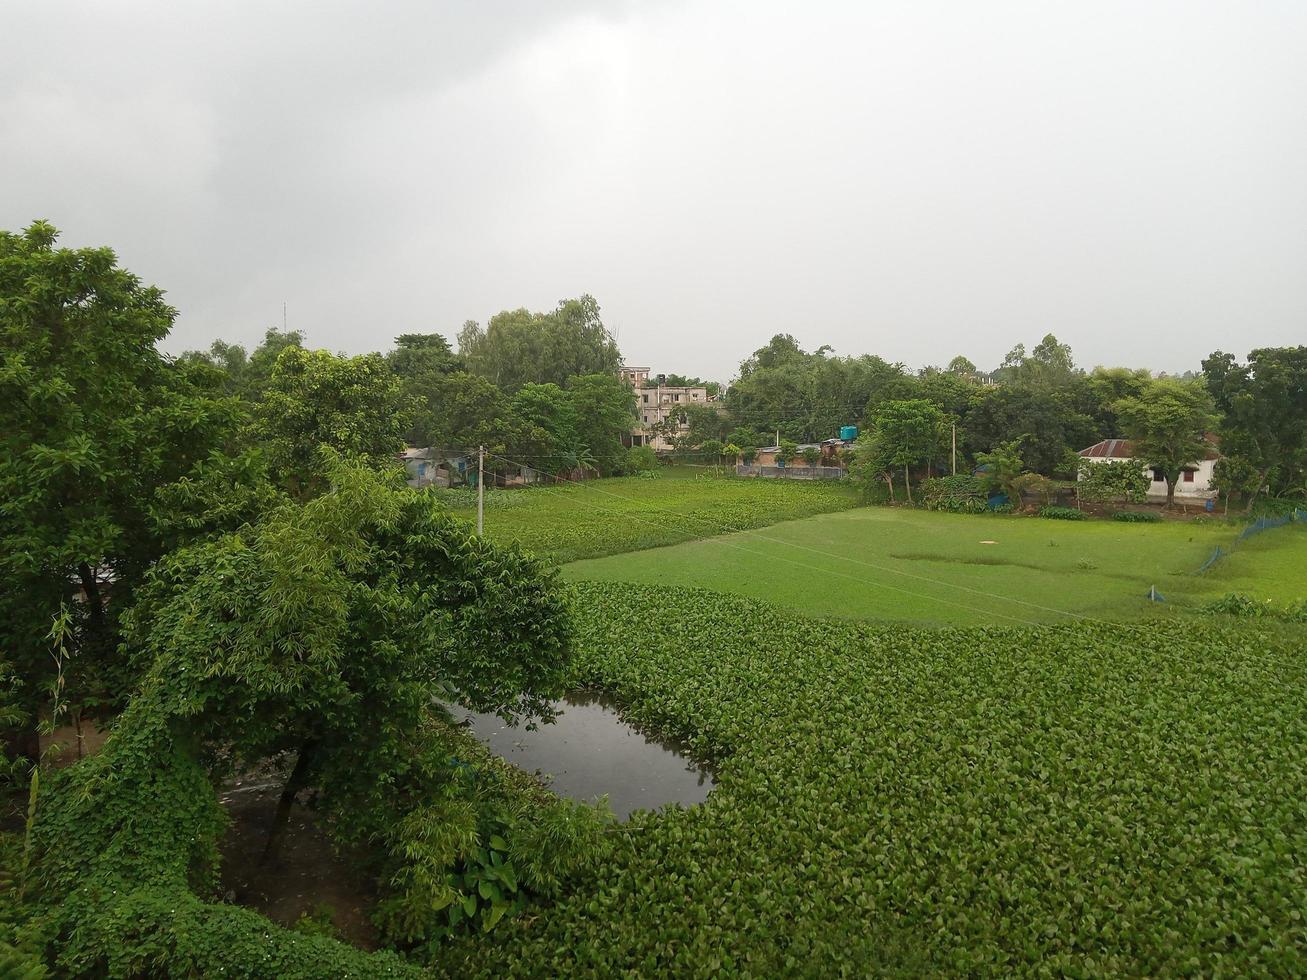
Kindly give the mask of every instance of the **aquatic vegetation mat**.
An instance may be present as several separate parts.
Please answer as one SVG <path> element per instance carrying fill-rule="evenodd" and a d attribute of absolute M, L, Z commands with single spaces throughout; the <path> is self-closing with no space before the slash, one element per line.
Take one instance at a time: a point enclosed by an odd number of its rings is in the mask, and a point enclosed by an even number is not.
<path fill-rule="evenodd" d="M 829 623 L 792 617 L 768 605 L 699 591 L 593 583 L 575 590 L 581 681 L 605 685 L 629 706 L 627 716 L 687 740 L 697 753 L 718 763 L 719 787 L 700 807 L 633 819 L 600 873 L 572 897 L 479 943 L 451 949 L 450 972 L 495 975 L 923 974 L 1144 974 L 1303 975 L 1307 968 L 1307 674 L 1300 628 L 1249 622 L 1233 629 L 1204 619 L 1137 627 L 1104 625 L 926 631 Z"/>

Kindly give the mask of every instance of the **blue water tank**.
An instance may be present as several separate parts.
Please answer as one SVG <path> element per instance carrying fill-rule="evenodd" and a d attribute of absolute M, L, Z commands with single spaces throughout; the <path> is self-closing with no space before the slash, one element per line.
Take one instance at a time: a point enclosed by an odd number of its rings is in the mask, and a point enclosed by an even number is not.
<path fill-rule="evenodd" d="M 850 425 L 841 427 L 839 438 L 845 441 L 853 441 L 857 439 L 859 430 L 857 426 Z"/>

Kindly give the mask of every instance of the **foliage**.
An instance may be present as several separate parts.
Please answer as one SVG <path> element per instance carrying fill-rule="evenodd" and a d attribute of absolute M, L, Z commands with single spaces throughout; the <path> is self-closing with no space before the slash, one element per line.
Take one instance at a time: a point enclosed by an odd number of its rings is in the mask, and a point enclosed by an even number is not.
<path fill-rule="evenodd" d="M 1249 504 L 1263 488 L 1275 493 L 1307 483 L 1307 346 L 1288 348 L 1260 348 L 1249 353 L 1247 364 L 1239 364 L 1233 355 L 1217 351 L 1202 363 L 1205 380 L 1219 413 L 1222 453 L 1237 462 L 1237 489 L 1248 494 Z"/>
<path fill-rule="evenodd" d="M 1051 477 L 1064 471 L 1068 452 L 1080 449 L 1100 439 L 1096 422 L 1082 410 L 1074 397 L 1074 387 L 1066 385 L 1048 386 L 1022 383 L 1001 385 L 983 389 L 976 395 L 963 426 L 967 444 L 973 451 L 1014 441 L 1020 442 L 1025 467 Z"/>
<path fill-rule="evenodd" d="M 302 347 L 304 338 L 300 331 L 285 331 L 269 328 L 262 343 L 248 357 L 244 346 L 215 339 L 208 352 L 186 351 L 178 359 L 178 363 L 184 366 L 206 369 L 213 374 L 214 389 L 255 403 L 261 399 L 280 353 L 288 347 Z"/>
<path fill-rule="evenodd" d="M 807 467 L 816 467 L 821 460 L 822 454 L 820 449 L 814 446 L 808 446 L 799 453 Z"/>
<path fill-rule="evenodd" d="M 278 357 L 262 399 L 256 409 L 253 437 L 265 452 L 274 478 L 294 492 L 305 493 L 318 489 L 319 454 L 323 447 L 377 464 L 392 461 L 403 446 L 402 433 L 406 427 L 400 386 L 378 354 L 347 358 L 327 351 L 289 347 Z"/>
<path fill-rule="evenodd" d="M 807 354 L 790 335 L 776 335 L 741 364 L 739 377 L 726 394 L 726 405 L 737 428 L 763 436 L 742 438 L 731 432 L 727 438 L 741 446 L 770 446 L 778 429 L 783 439 L 798 442 L 816 441 L 836 436 L 840 426 L 857 422 L 872 406 L 893 397 L 907 397 L 912 383 L 900 364 L 890 364 L 877 356 L 834 357 L 828 347 Z"/>
<path fill-rule="evenodd" d="M 578 422 L 577 432 L 580 444 L 587 448 L 602 475 L 621 474 L 626 454 L 621 438 L 629 433 L 636 419 L 634 393 L 631 387 L 613 374 L 596 373 L 568 377 L 568 394 Z"/>
<path fill-rule="evenodd" d="M 287 807 L 300 787 L 313 786 L 333 833 L 342 843 L 379 843 L 376 869 L 389 903 L 408 909 L 404 937 L 422 938 L 442 897 L 462 894 L 445 876 L 476 853 L 479 807 L 489 796 L 462 792 L 462 768 L 450 762 L 461 743 L 434 715 L 432 696 L 452 697 L 477 710 L 549 718 L 568 653 L 565 605 L 551 574 L 514 550 L 497 550 L 442 511 L 432 495 L 387 485 L 387 477 L 339 463 L 330 470 L 331 490 L 305 503 L 286 501 L 253 526 L 178 550 L 158 564 L 127 621 L 126 644 L 145 669 L 143 684 L 102 752 L 55 777 L 34 823 L 36 903 L 34 926 L 65 972 L 181 973 L 239 963 L 212 947 L 228 928 L 243 947 L 223 953 L 256 962 L 244 912 L 213 912 L 201 901 L 212 892 L 223 816 L 212 786 L 233 770 L 295 750 L 297 760 L 282 800 Z M 165 907 L 197 922 L 179 936 L 159 913 Z M 279 935 L 268 944 L 266 921 L 258 933 L 271 952 L 295 942 Z M 513 825 L 537 820 L 518 812 Z"/>
<path fill-rule="evenodd" d="M 628 473 L 635 474 L 654 472 L 658 466 L 657 454 L 651 446 L 644 445 L 631 447 L 627 450 L 626 469 Z"/>
<path fill-rule="evenodd" d="M 1088 519 L 1088 515 L 1076 508 L 1056 506 L 1042 506 L 1037 515 L 1042 518 L 1059 520 L 1082 521 Z"/>
<path fill-rule="evenodd" d="M 1099 460 L 1081 459 L 1076 490 L 1078 497 L 1083 500 L 1093 502 L 1122 501 L 1132 503 L 1142 503 L 1146 498 L 1150 482 L 1149 476 L 1137 460 Z"/>
<path fill-rule="evenodd" d="M 873 447 L 874 466 L 886 471 L 898 468 L 903 470 L 905 489 L 908 501 L 912 502 L 911 483 L 908 471 L 912 465 L 932 461 L 943 448 L 947 423 L 944 415 L 934 404 L 924 399 L 886 401 L 879 408 L 869 427 L 868 444 Z"/>
<path fill-rule="evenodd" d="M 405 441 L 411 446 L 427 447 L 440 442 L 434 438 L 435 418 L 439 410 L 435 397 L 445 376 L 464 369 L 463 363 L 452 351 L 447 340 L 442 335 L 434 334 L 404 334 L 396 338 L 394 348 L 385 355 L 386 365 L 398 380 L 410 424 L 404 435 Z"/>
<path fill-rule="evenodd" d="M 1161 515 L 1157 513 L 1149 511 L 1117 511 L 1112 514 L 1112 519 L 1119 522 L 1130 523 L 1160 523 L 1162 519 Z"/>
<path fill-rule="evenodd" d="M 1024 495 L 1031 495 L 1041 497 L 1047 507 L 1057 486 L 1050 479 L 1040 474 L 1032 473 L 1025 473 L 1012 481 L 1012 487 L 1018 495 L 1016 499 L 1020 500 Z"/>
<path fill-rule="evenodd" d="M 473 322 L 466 323 L 458 336 L 459 352 L 470 372 L 488 379 L 510 394 L 526 383 L 566 385 L 570 377 L 599 374 L 615 376 L 621 364 L 621 355 L 614 340 L 603 324 L 598 304 L 592 296 L 584 295 L 577 299 L 561 301 L 555 310 L 547 313 L 532 313 L 524 309 L 502 312 L 491 318 L 484 330 Z"/>
<path fill-rule="evenodd" d="M 142 574 L 164 549 L 149 517 L 156 487 L 180 477 L 224 439 L 241 414 L 235 402 L 207 394 L 157 352 L 154 344 L 169 332 L 175 315 L 160 292 L 119 267 L 110 248 L 56 249 L 56 230 L 38 221 L 21 234 L 0 232 L 0 580 L 0 647 L 24 682 L 21 701 L 30 720 L 51 671 L 43 638 L 54 615 L 80 588 L 87 600 L 76 604 L 80 670 L 70 680 L 70 697 L 77 702 L 112 700 L 131 684 L 117 653 L 117 610 L 127 603 Z M 115 604 L 106 603 L 105 578 L 112 575 Z"/>
<path fill-rule="evenodd" d="M 553 562 L 560 563 L 676 543 L 853 507 L 856 494 L 832 481 L 802 481 L 751 479 L 705 475 L 695 479 L 678 478 L 686 472 L 674 466 L 666 471 L 667 478 L 652 480 L 626 478 L 583 484 L 488 493 L 485 532 L 490 541 L 515 544 Z M 489 515 L 490 501 L 504 496 L 519 501 L 503 514 Z M 474 513 L 474 501 L 457 512 L 470 520 Z"/>
<path fill-rule="evenodd" d="M 1210 399 L 1201 385 L 1165 380 L 1155 381 L 1140 397 L 1123 399 L 1114 406 L 1124 431 L 1135 443 L 1135 454 L 1143 461 L 1162 470 L 1167 482 L 1167 506 L 1173 502 L 1175 486 L 1184 467 L 1201 460 L 1211 447 L 1204 437 L 1213 420 Z"/>
<path fill-rule="evenodd" d="M 988 493 L 998 491 L 1006 494 L 1010 501 L 1016 502 L 1020 500 L 1017 482 L 1024 471 L 1024 460 L 1020 449 L 1022 440 L 1018 439 L 997 445 L 992 451 L 978 453 L 976 458 L 980 471 L 980 477 Z"/>
<path fill-rule="evenodd" d="M 1307 599 L 1284 605 L 1278 605 L 1269 600 L 1258 600 L 1241 593 L 1229 593 L 1202 606 L 1200 612 L 1211 615 L 1225 615 L 1248 619 L 1271 619 L 1297 623 L 1307 623 Z"/>
<path fill-rule="evenodd" d="M 1185 972 L 1298 975 L 1307 967 L 1301 909 L 1307 836 L 1299 813 L 1307 778 L 1300 748 L 1307 731 L 1299 697 L 1307 672 L 1293 637 L 1252 625 L 1207 627 L 1196 645 L 1190 623 L 1159 623 L 1145 630 L 1086 622 L 1036 630 L 927 631 L 812 621 L 716 593 L 617 584 L 587 587 L 578 594 L 579 674 L 618 693 L 633 720 L 687 740 L 697 756 L 717 761 L 718 785 L 704 805 L 632 821 L 591 892 L 574 895 L 487 945 L 460 946 L 449 970 L 487 975 L 667 975 L 719 971 L 758 976 L 829 975 L 870 963 L 886 975 L 1167 975 Z M 648 630 L 653 615 L 678 623 L 676 630 Z"/>
<path fill-rule="evenodd" d="M 983 513 L 986 509 L 986 495 L 983 481 L 972 475 L 960 474 L 955 476 L 931 478 L 922 481 L 920 488 L 923 504 L 926 509 L 960 513 Z"/>

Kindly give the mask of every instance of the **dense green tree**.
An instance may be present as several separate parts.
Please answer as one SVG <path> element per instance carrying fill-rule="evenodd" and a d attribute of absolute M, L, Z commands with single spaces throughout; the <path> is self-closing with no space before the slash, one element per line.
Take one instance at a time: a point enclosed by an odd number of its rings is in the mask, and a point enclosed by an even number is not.
<path fill-rule="evenodd" d="M 387 366 L 400 381 L 402 394 L 412 421 L 404 437 L 409 445 L 423 447 L 431 444 L 434 419 L 437 410 L 433 403 L 441 379 L 446 375 L 464 369 L 461 360 L 453 353 L 447 340 L 439 334 L 403 334 L 396 338 L 394 347 L 385 357 Z"/>
<path fill-rule="evenodd" d="M 207 351 L 187 351 L 178 358 L 180 363 L 209 367 L 216 370 L 217 387 L 227 394 L 238 396 L 250 401 L 257 401 L 261 398 L 280 353 L 289 347 L 303 347 L 303 334 L 299 331 L 284 331 L 270 327 L 266 332 L 263 342 L 248 356 L 244 346 L 216 339 Z"/>
<path fill-rule="evenodd" d="M 930 462 L 938 456 L 945 445 L 947 420 L 943 413 L 932 403 L 922 398 L 885 402 L 870 423 L 877 452 L 885 456 L 888 463 L 903 470 L 907 500 L 912 503 L 910 470 L 912 466 Z"/>
<path fill-rule="evenodd" d="M 969 359 L 962 355 L 957 355 L 950 361 L 945 369 L 947 373 L 956 375 L 969 376 L 975 375 L 977 371 L 975 364 Z"/>
<path fill-rule="evenodd" d="M 1073 453 L 1100 439 L 1095 421 L 1077 409 L 1066 390 L 1015 383 L 1007 383 L 979 389 L 967 414 L 965 426 L 966 444 L 973 453 L 1019 437 L 1027 465 L 1034 471 L 1049 476 L 1074 471 Z"/>
<path fill-rule="evenodd" d="M 577 299 L 561 301 L 556 310 L 546 313 L 532 313 L 524 309 L 503 312 L 491 318 L 485 329 L 469 320 L 458 336 L 459 350 L 470 372 L 489 379 L 510 393 L 527 383 L 553 383 L 564 387 L 569 377 L 593 374 L 616 374 L 621 364 L 620 350 L 602 322 L 598 305 L 592 296 L 585 295 Z"/>
<path fill-rule="evenodd" d="M 516 446 L 517 453 L 528 458 L 533 467 L 549 473 L 558 473 L 577 469 L 592 453 L 581 437 L 581 421 L 573 394 L 552 384 L 525 384 L 511 399 L 510 410 L 518 421 L 545 435 L 538 446 L 532 450 Z"/>
<path fill-rule="evenodd" d="M 1098 367 L 1086 376 L 1072 380 L 1066 388 L 1071 401 L 1080 413 L 1093 419 L 1098 429 L 1098 438 L 1119 438 L 1122 434 L 1120 424 L 1115 412 L 1115 406 L 1121 399 L 1138 397 L 1147 389 L 1152 380 L 1150 372 L 1145 369 L 1111 368 Z"/>
<path fill-rule="evenodd" d="M 1221 451 L 1229 460 L 1230 474 L 1239 473 L 1240 479 L 1233 481 L 1245 489 L 1249 508 L 1263 488 L 1277 494 L 1307 482 L 1307 346 L 1288 348 L 1260 348 L 1249 353 L 1247 364 L 1239 364 L 1233 355 L 1216 352 L 1202 362 L 1206 383 L 1220 414 Z"/>
<path fill-rule="evenodd" d="M 266 455 L 276 481 L 296 494 L 311 493 L 319 486 L 320 452 L 323 447 L 377 464 L 393 465 L 397 453 L 404 447 L 402 435 L 408 425 L 400 385 L 379 354 L 349 357 L 288 345 L 278 357 L 256 411 L 251 434 Z"/>
<path fill-rule="evenodd" d="M 741 364 L 740 376 L 725 396 L 731 419 L 738 427 L 777 433 L 794 440 L 811 441 L 835 437 L 842 425 L 857 424 L 884 401 L 911 397 L 914 380 L 906 375 L 902 365 L 890 364 L 876 356 L 835 357 L 826 346 L 809 355 L 789 335 L 779 335 Z"/>
<path fill-rule="evenodd" d="M 1141 396 L 1123 399 L 1114 407 L 1126 436 L 1134 441 L 1136 457 L 1162 471 L 1167 485 L 1167 507 L 1173 503 L 1175 486 L 1184 468 L 1201 460 L 1212 447 L 1205 437 L 1215 418 L 1210 397 L 1199 384 L 1157 379 Z"/>
<path fill-rule="evenodd" d="M 1025 463 L 1021 450 L 1021 439 L 1013 439 L 996 445 L 991 451 L 976 453 L 976 459 L 980 472 L 980 476 L 987 491 L 998 491 L 1004 493 L 1014 505 L 1020 503 L 1019 480 L 1025 472 Z"/>
<path fill-rule="evenodd" d="M 377 916 L 391 941 L 421 942 L 438 936 L 451 902 L 479 904 L 452 873 L 492 844 L 526 887 L 544 886 L 567 866 L 568 826 L 548 826 L 549 854 L 541 855 L 534 821 L 493 805 L 457 759 L 436 698 L 455 700 L 477 710 L 547 718 L 562 687 L 569 651 L 566 605 L 554 573 L 514 550 L 498 550 L 448 516 L 432 496 L 396 485 L 397 477 L 337 461 L 324 474 L 332 490 L 303 503 L 288 500 L 239 532 L 174 551 L 153 569 L 124 633 L 131 655 L 148 665 L 140 689 L 104 751 L 55 782 L 37 815 L 33 836 L 43 941 L 53 946 L 68 972 L 99 972 L 123 924 L 131 909 L 151 908 L 150 896 L 173 914 L 198 902 L 190 887 L 211 888 L 222 815 L 213 786 L 232 773 L 287 756 L 294 760 L 268 842 L 271 860 L 298 790 L 311 787 L 332 834 L 341 845 L 368 844 L 369 866 L 383 893 Z M 151 974 L 171 940 L 162 935 L 126 974 Z M 485 903 L 488 927 L 510 906 L 502 897 Z M 580 828 L 587 820 L 583 808 L 568 808 L 567 823 Z M 212 920 L 226 922 L 223 906 L 211 906 Z"/>
<path fill-rule="evenodd" d="M 428 445 L 449 453 L 472 451 L 482 444 L 496 453 L 506 453 L 509 447 L 504 435 L 515 426 L 509 398 L 500 388 L 485 378 L 465 372 L 455 372 L 440 378 L 432 398 L 433 411 Z"/>
<path fill-rule="evenodd" d="M 634 390 L 614 373 L 605 372 L 570 377 L 566 388 L 578 421 L 577 428 L 580 444 L 586 448 L 600 473 L 606 475 L 621 473 L 624 467 L 625 453 L 623 438 L 629 434 L 637 418 Z"/>
<path fill-rule="evenodd" d="M 1137 460 L 1101 460 L 1081 459 L 1076 489 L 1078 499 L 1093 502 L 1123 501 L 1141 504 L 1146 498 L 1150 482 L 1148 475 Z"/>
<path fill-rule="evenodd" d="M 110 248 L 57 249 L 55 228 L 39 220 L 21 234 L 0 232 L 0 581 L 0 646 L 22 680 L 21 703 L 28 714 L 26 729 L 53 669 L 46 635 L 63 604 L 73 611 L 75 669 L 69 674 L 67 697 L 83 701 L 121 695 L 128 684 L 117 649 L 117 615 L 164 546 L 150 516 L 156 488 L 181 477 L 225 438 L 240 415 L 237 403 L 196 390 L 187 371 L 175 368 L 155 346 L 170 331 L 175 315 L 160 292 L 118 266 Z"/>

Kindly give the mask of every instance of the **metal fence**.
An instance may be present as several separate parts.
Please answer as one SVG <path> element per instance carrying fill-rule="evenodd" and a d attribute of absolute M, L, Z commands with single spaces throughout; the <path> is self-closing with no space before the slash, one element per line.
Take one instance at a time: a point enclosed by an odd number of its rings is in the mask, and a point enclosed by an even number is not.
<path fill-rule="evenodd" d="M 1282 527 L 1288 524 L 1307 520 L 1307 511 L 1296 507 L 1287 514 L 1276 517 L 1263 517 L 1259 518 L 1246 527 L 1236 538 L 1236 544 L 1267 530 Z M 1202 574 L 1206 572 L 1222 558 L 1231 553 L 1217 545 L 1212 553 L 1197 570 L 1195 574 Z"/>
<path fill-rule="evenodd" d="M 804 480 L 841 479 L 848 475 L 847 471 L 839 467 L 780 466 L 749 464 L 737 464 L 736 469 L 737 476 L 749 476 Z"/>

